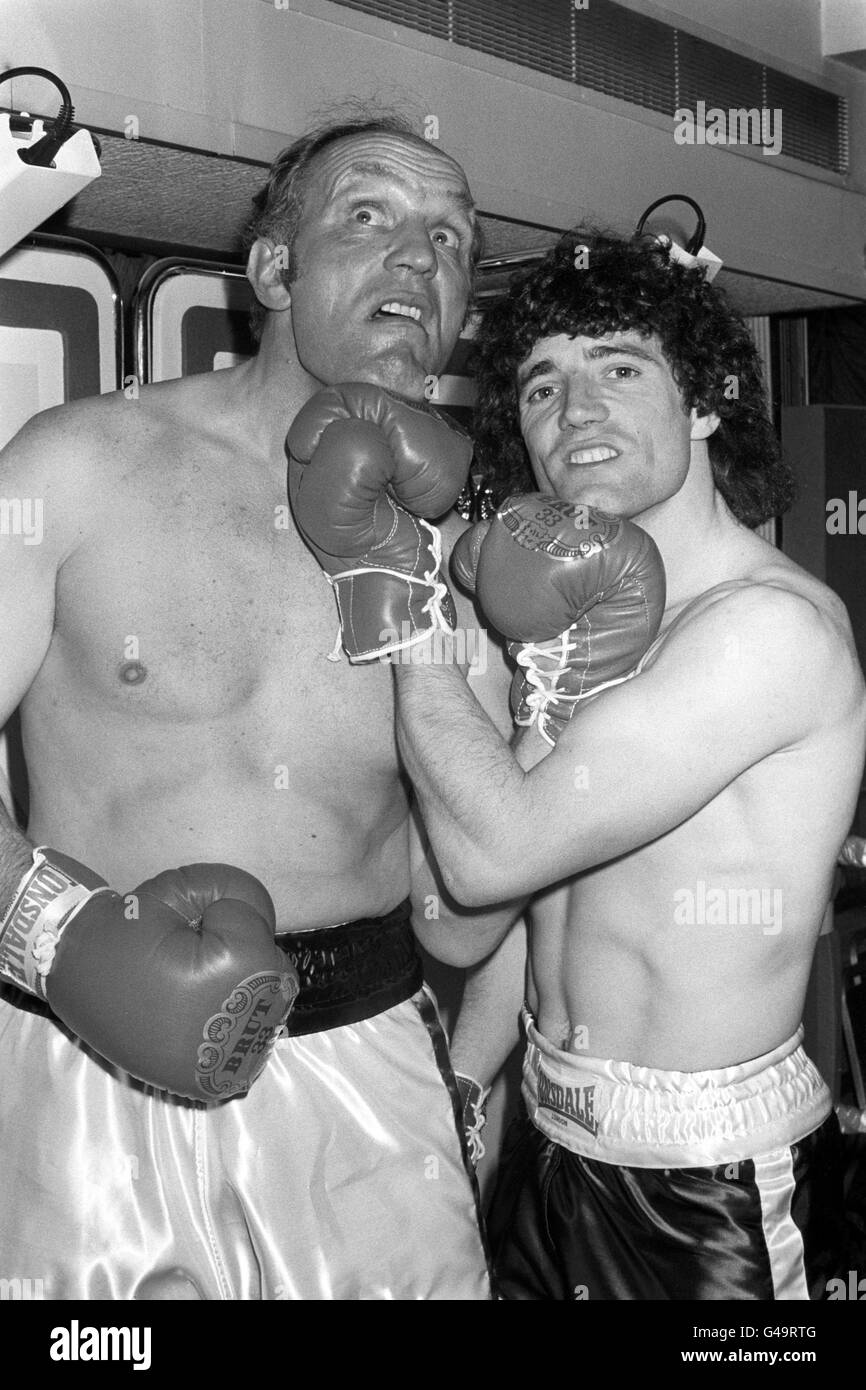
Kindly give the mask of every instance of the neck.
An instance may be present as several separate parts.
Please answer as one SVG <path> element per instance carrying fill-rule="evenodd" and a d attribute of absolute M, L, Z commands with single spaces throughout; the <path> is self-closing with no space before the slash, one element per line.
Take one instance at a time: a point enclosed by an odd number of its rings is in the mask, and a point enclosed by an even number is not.
<path fill-rule="evenodd" d="M 632 519 L 655 539 L 665 565 L 667 589 L 666 622 L 677 615 L 678 611 L 698 595 L 717 584 L 739 577 L 743 570 L 745 552 L 753 542 L 752 533 L 735 519 L 715 486 L 706 447 L 702 443 L 694 451 L 687 479 L 680 491 L 671 498 Z"/>
<path fill-rule="evenodd" d="M 301 407 L 323 385 L 301 367 L 292 338 L 278 332 L 273 322 L 276 315 L 268 314 L 257 355 L 231 373 L 231 388 L 235 393 L 239 416 L 244 419 L 250 444 L 267 457 L 282 456 L 287 431 Z"/>

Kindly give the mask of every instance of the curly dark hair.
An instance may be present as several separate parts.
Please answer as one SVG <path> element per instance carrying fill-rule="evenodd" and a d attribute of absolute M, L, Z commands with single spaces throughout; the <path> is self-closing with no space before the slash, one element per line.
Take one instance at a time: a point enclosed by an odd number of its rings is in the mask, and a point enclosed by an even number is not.
<path fill-rule="evenodd" d="M 318 156 L 338 141 L 348 137 L 369 134 L 398 135 L 426 149 L 430 148 L 429 144 L 399 112 L 373 103 L 346 100 L 319 124 L 299 137 L 279 154 L 270 168 L 266 182 L 253 199 L 253 210 L 243 232 L 243 248 L 247 254 L 257 238 L 264 237 L 286 244 L 288 267 L 282 272 L 284 283 L 288 286 L 297 278 L 298 272 L 295 245 L 303 214 L 310 173 Z M 254 342 L 260 338 L 267 310 L 256 300 L 251 308 L 250 327 Z M 473 269 L 482 253 L 482 234 L 480 225 L 476 224 L 471 251 Z"/>
<path fill-rule="evenodd" d="M 657 337 L 687 411 L 716 412 L 721 422 L 708 441 L 708 452 L 716 486 L 736 519 L 753 528 L 788 509 L 794 497 L 793 475 L 784 460 L 769 413 L 759 357 L 749 329 L 721 291 L 708 283 L 700 267 L 687 267 L 671 259 L 666 247 L 650 237 L 625 239 L 602 231 L 569 232 L 538 265 L 522 276 L 486 314 L 474 343 L 478 398 L 475 415 L 476 459 L 497 503 L 510 493 L 536 489 L 520 430 L 516 382 L 517 370 L 540 339 L 560 334 L 596 337 L 631 330 Z M 588 252 L 576 270 L 576 252 L 582 245 Z"/>

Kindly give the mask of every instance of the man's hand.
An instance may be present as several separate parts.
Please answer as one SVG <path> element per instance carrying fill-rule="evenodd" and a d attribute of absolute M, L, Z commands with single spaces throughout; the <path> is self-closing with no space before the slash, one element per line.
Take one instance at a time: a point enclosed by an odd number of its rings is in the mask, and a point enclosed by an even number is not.
<path fill-rule="evenodd" d="M 486 1152 L 481 1133 L 487 1122 L 486 1108 L 491 1092 L 491 1087 L 485 1087 L 471 1076 L 455 1071 L 455 1078 L 461 1103 L 461 1117 L 469 1156 L 475 1168 Z"/>
<path fill-rule="evenodd" d="M 512 688 L 512 708 L 517 725 L 536 725 L 543 739 L 552 746 L 580 701 L 627 677 L 657 634 L 665 606 L 665 576 L 662 560 L 652 539 L 635 524 L 553 496 L 529 494 L 509 498 L 490 522 L 482 522 L 458 540 L 450 567 L 456 579 L 477 594 L 482 608 L 494 626 L 510 638 L 509 649 L 519 665 Z"/>
<path fill-rule="evenodd" d="M 469 439 L 423 403 L 404 402 L 369 384 L 352 384 L 319 391 L 301 410 L 289 430 L 289 496 L 297 524 L 336 592 L 345 650 L 353 662 L 369 661 L 424 641 L 430 632 L 449 632 L 455 621 L 450 595 L 440 577 L 441 537 L 427 519 L 440 516 L 452 506 L 465 482 L 472 450 Z"/>
<path fill-rule="evenodd" d="M 237 868 L 220 864 L 199 864 L 160 874 L 122 897 L 89 868 L 53 850 L 36 850 L 0 927 L 0 975 L 47 1002 L 59 1019 L 100 1055 L 145 1083 L 197 1101 L 222 1100 L 248 1089 L 264 1067 L 277 1032 L 288 1014 L 299 989 L 296 972 L 274 941 L 275 921 L 272 899 L 258 880 Z"/>
<path fill-rule="evenodd" d="M 845 841 L 836 860 L 839 865 L 866 868 L 866 839 L 858 836 L 848 836 Z"/>

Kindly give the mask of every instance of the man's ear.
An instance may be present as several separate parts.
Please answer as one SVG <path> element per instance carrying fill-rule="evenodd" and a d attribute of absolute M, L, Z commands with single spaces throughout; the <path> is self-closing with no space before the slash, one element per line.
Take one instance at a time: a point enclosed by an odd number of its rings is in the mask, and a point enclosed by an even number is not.
<path fill-rule="evenodd" d="M 284 282 L 289 262 L 288 248 L 284 243 L 276 244 L 265 238 L 257 238 L 250 251 L 246 269 L 246 275 L 259 302 L 267 308 L 278 311 L 288 309 L 291 304 L 291 292 Z"/>
<path fill-rule="evenodd" d="M 692 408 L 690 415 L 690 439 L 693 441 L 706 439 L 715 432 L 720 423 L 720 418 L 715 412 L 701 413 L 696 408 Z"/>

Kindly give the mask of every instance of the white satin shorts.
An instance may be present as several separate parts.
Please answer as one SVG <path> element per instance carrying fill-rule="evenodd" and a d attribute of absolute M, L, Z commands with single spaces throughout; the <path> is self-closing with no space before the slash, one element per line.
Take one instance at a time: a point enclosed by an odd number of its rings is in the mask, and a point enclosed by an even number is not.
<path fill-rule="evenodd" d="M 263 1073 L 246 1095 L 211 1107 L 171 1097 L 142 1085 L 96 1056 L 45 1010 L 12 990 L 0 990 L 0 1159 L 4 1196 L 0 1209 L 0 1277 L 58 1300 L 198 1299 L 213 1300 L 487 1300 L 492 1296 L 474 1183 L 456 1121 L 453 1080 L 435 1002 L 426 986 L 385 1012 L 329 1031 L 279 1039 Z"/>

